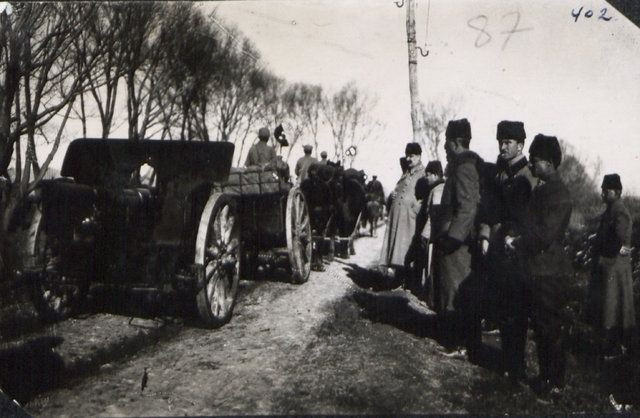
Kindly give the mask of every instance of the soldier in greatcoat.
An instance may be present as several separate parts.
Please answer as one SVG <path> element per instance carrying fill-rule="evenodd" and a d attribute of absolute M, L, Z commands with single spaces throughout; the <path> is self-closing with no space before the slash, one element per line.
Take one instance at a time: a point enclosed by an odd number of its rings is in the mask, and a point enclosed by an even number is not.
<path fill-rule="evenodd" d="M 476 257 L 475 250 L 475 222 L 480 200 L 479 166 L 483 164 L 482 159 L 475 153 L 469 150 L 471 135 L 471 127 L 467 119 L 449 121 L 445 134 L 445 148 L 448 164 L 448 176 L 445 182 L 441 202 L 443 225 L 435 240 L 434 261 L 437 265 L 437 272 L 434 277 L 439 291 L 435 298 L 435 306 L 446 334 L 444 343 L 452 354 L 463 354 L 462 347 L 466 347 L 470 359 L 477 355 L 481 344 L 479 314 L 476 310 L 477 305 L 471 298 L 477 288 L 476 283 L 477 279 L 472 272 L 472 259 Z"/>
<path fill-rule="evenodd" d="M 604 176 L 602 184 L 602 198 L 606 205 L 606 209 L 601 218 L 594 246 L 594 257 L 593 276 L 589 291 L 601 293 L 601 317 L 598 326 L 602 333 L 602 354 L 606 356 L 620 354 L 621 342 L 627 347 L 635 348 L 636 342 L 636 325 L 632 282 L 631 247 L 632 220 L 628 210 L 621 199 L 622 184 L 618 174 L 609 174 Z"/>
<path fill-rule="evenodd" d="M 526 135 L 523 123 L 518 121 L 501 121 L 497 126 L 496 138 L 499 146 L 499 154 L 496 164 L 496 174 L 486 191 L 489 209 L 484 211 L 480 220 L 478 238 L 480 247 L 485 259 L 487 293 L 491 295 L 487 308 L 493 315 L 492 319 L 497 320 L 499 325 L 504 364 L 509 377 L 515 381 L 526 379 L 524 352 L 528 323 L 527 313 L 521 308 L 525 303 L 525 287 L 526 277 L 522 261 L 517 259 L 516 254 L 505 252 L 504 237 L 509 236 L 516 236 L 520 235 L 527 205 L 533 189 L 538 181 L 532 174 L 523 151 Z"/>
<path fill-rule="evenodd" d="M 529 148 L 530 165 L 532 174 L 543 181 L 533 189 L 519 236 L 505 236 L 505 249 L 517 251 L 524 261 L 527 274 L 526 290 L 528 294 L 527 303 L 522 306 L 529 316 L 535 333 L 539 368 L 539 376 L 534 385 L 535 392 L 544 397 L 560 393 L 564 385 L 565 369 L 565 351 L 563 339 L 563 328 L 562 311 L 567 305 L 567 291 L 572 272 L 571 261 L 562 244 L 568 226 L 572 208 L 570 192 L 561 180 L 557 170 L 562 158 L 562 152 L 557 138 L 538 134 Z"/>
<path fill-rule="evenodd" d="M 444 186 L 443 170 L 440 161 L 435 160 L 428 163 L 425 170 L 426 177 L 429 189 L 428 196 L 423 202 L 422 208 L 420 214 L 423 218 L 424 227 L 422 229 L 421 236 L 424 241 L 425 253 L 425 270 L 423 274 L 422 289 L 422 295 L 426 300 L 427 304 L 430 308 L 435 310 L 435 296 L 440 292 L 436 287 L 437 283 L 434 279 L 435 268 L 433 247 L 434 249 L 434 239 L 437 235 L 438 231 L 442 230 L 442 222 L 441 203 Z"/>
<path fill-rule="evenodd" d="M 395 270 L 396 276 L 400 273 L 404 277 L 406 256 L 416 236 L 416 218 L 420 209 L 421 203 L 416 196 L 415 191 L 417 182 L 424 177 L 424 167 L 421 161 L 422 150 L 419 143 L 408 143 L 405 149 L 405 155 L 407 163 L 407 169 L 402 175 L 390 197 L 391 205 L 388 214 L 388 222 L 382 246 L 379 264 Z"/>

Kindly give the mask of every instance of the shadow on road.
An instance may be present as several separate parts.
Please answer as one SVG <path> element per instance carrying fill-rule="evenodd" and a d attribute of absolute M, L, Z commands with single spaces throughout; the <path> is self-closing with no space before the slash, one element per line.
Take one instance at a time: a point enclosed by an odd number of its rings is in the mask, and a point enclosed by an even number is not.
<path fill-rule="evenodd" d="M 195 298 L 174 292 L 170 293 L 163 293 L 150 289 L 134 289 L 123 287 L 114 287 L 98 286 L 91 289 L 91 296 L 86 308 L 89 313 L 105 313 L 142 318 L 175 317 L 189 319 L 195 317 Z"/>
<path fill-rule="evenodd" d="M 58 386 L 62 381 L 64 373 L 64 364 L 62 358 L 53 349 L 62 343 L 63 338 L 54 336 L 47 336 L 35 338 L 14 346 L 5 348 L 0 350 L 0 385 L 8 396 L 23 404 L 37 394 Z"/>
<path fill-rule="evenodd" d="M 348 278 L 352 280 L 358 287 L 371 290 L 375 292 L 387 291 L 397 288 L 402 284 L 401 280 L 395 278 L 385 274 L 376 268 L 364 268 L 356 264 L 343 262 L 337 259 L 336 262 L 346 265 L 344 269 Z"/>
<path fill-rule="evenodd" d="M 384 274 L 375 268 L 364 268 L 354 264 L 346 264 L 345 269 L 348 276 L 356 285 L 365 290 L 357 290 L 352 297 L 363 310 L 363 316 L 372 321 L 390 325 L 421 338 L 428 338 L 434 340 L 444 347 L 451 346 L 455 338 L 448 329 L 443 328 L 442 324 L 437 314 L 429 310 L 425 307 L 422 309 L 413 305 L 407 296 L 398 291 L 392 293 L 388 292 L 399 287 L 401 282 Z M 493 344 L 483 344 L 481 351 L 474 362 L 484 368 L 501 373 L 504 369 L 501 356 L 501 352 L 494 340 Z"/>

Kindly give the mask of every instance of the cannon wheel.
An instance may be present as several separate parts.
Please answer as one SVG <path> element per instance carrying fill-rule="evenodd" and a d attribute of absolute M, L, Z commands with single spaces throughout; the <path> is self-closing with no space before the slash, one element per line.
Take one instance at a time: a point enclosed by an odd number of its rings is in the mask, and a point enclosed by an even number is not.
<path fill-rule="evenodd" d="M 26 243 L 23 262 L 25 268 L 30 271 L 31 287 L 31 294 L 34 305 L 41 319 L 46 322 L 56 322 L 67 318 L 77 312 L 86 296 L 88 291 L 88 283 L 79 283 L 78 280 L 55 271 L 55 259 L 52 254 L 51 244 L 44 229 L 44 218 L 40 205 L 34 205 L 31 216 L 31 221 L 26 236 Z"/>
<path fill-rule="evenodd" d="M 312 235 L 308 209 L 302 192 L 299 187 L 295 187 L 290 190 L 287 200 L 285 223 L 287 246 L 290 261 L 292 277 L 292 281 L 298 285 L 307 281 L 310 275 L 312 255 Z"/>
<path fill-rule="evenodd" d="M 240 219 L 237 208 L 237 201 L 235 197 L 215 192 L 209 199 L 206 204 L 201 217 L 196 240 L 196 252 L 195 263 L 204 266 L 204 286 L 198 293 L 196 298 L 199 315 L 206 325 L 213 327 L 222 326 L 230 320 L 236 300 L 240 276 L 241 254 Z"/>

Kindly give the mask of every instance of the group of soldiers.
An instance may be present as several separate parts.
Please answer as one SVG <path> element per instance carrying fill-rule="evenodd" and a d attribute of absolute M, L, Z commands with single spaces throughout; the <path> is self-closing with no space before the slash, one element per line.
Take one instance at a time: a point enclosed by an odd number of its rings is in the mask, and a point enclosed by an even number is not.
<path fill-rule="evenodd" d="M 286 171 L 288 180 L 289 167 L 277 153 L 275 147 L 268 145 L 268 142 L 271 135 L 267 127 L 259 128 L 258 135 L 258 142 L 252 145 L 247 155 L 245 162 L 245 167 L 250 167 L 273 168 L 279 171 Z M 307 144 L 303 146 L 304 156 L 299 159 L 296 163 L 295 170 L 295 174 L 299 183 L 303 181 L 307 176 L 310 166 L 314 163 L 326 164 L 328 163 L 326 150 L 321 152 L 321 160 L 319 161 L 311 155 L 313 147 Z M 289 145 L 287 139 L 281 124 L 274 131 L 273 136 L 282 148 Z"/>
<path fill-rule="evenodd" d="M 496 164 L 486 163 L 470 149 L 471 127 L 468 119 L 450 120 L 445 133 L 446 166 L 444 173 L 440 161 L 431 161 L 424 167 L 421 161 L 422 150 L 418 142 L 406 145 L 402 175 L 390 197 L 391 202 L 380 262 L 386 272 L 404 280 L 407 287 L 418 292 L 438 315 L 444 346 L 451 355 L 466 355 L 471 362 L 479 362 L 482 355 L 481 319 L 490 317 L 499 327 L 505 373 L 512 382 L 520 384 L 528 381 L 525 366 L 525 348 L 529 323 L 534 330 L 540 375 L 531 382 L 539 396 L 547 398 L 561 395 L 564 386 L 566 349 L 563 334 L 563 311 L 568 301 L 567 292 L 572 275 L 572 263 L 563 245 L 572 211 L 571 194 L 557 172 L 563 157 L 557 137 L 537 134 L 529 147 L 529 160 L 523 154 L 526 136 L 523 122 L 503 121 L 497 125 L 498 156 Z M 608 355 L 624 346 L 636 347 L 635 313 L 633 303 L 630 253 L 631 249 L 631 218 L 621 199 L 622 184 L 617 173 L 603 176 L 602 197 L 607 207 L 602 217 L 596 240 L 591 290 L 601 296 L 598 324 L 602 337 L 602 354 Z"/>

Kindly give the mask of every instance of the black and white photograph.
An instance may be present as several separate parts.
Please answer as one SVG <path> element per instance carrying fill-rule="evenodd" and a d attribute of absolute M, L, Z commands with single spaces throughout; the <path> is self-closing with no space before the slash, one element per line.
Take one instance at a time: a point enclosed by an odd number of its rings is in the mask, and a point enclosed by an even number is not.
<path fill-rule="evenodd" d="M 639 414 L 640 406 L 640 0 L 239 0 L 229 1 L 0 2 L 0 416 L 457 415 Z"/>

